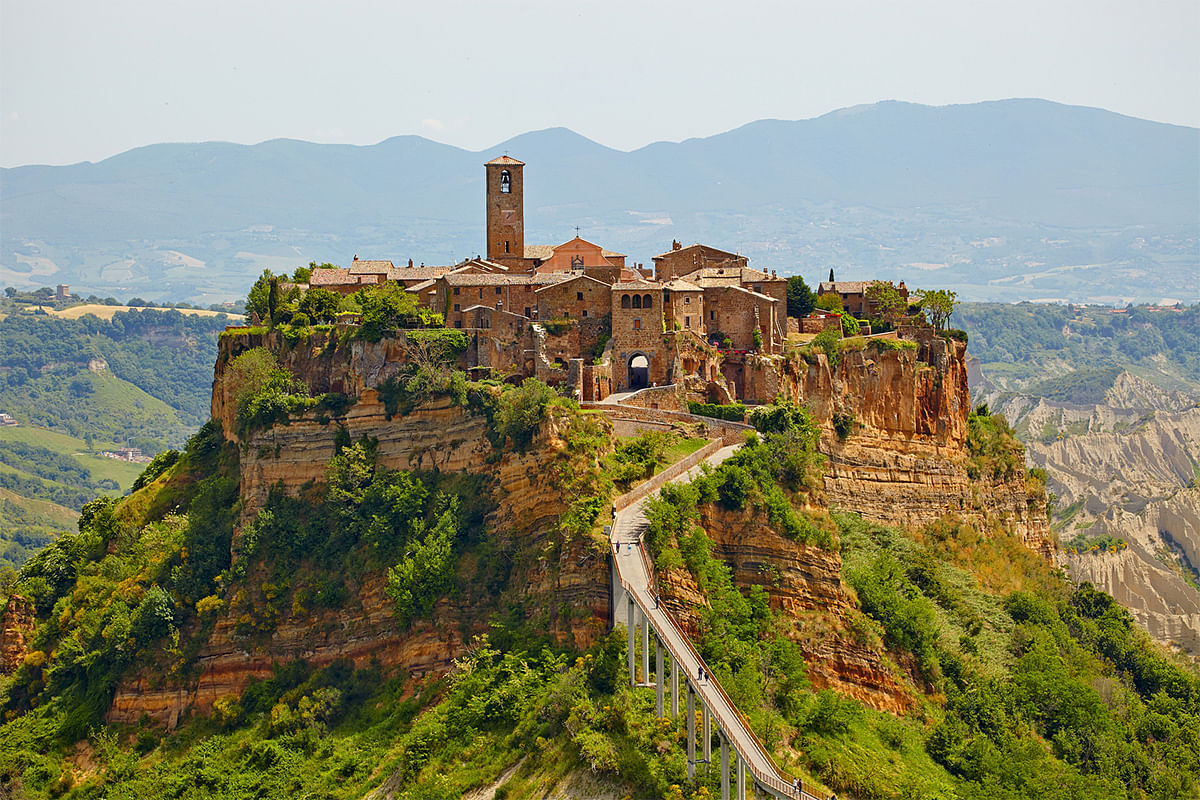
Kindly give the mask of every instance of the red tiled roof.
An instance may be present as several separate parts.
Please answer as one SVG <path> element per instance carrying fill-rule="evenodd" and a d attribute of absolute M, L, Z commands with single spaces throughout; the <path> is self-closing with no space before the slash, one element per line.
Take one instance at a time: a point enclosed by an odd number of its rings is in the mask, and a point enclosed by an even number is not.
<path fill-rule="evenodd" d="M 515 159 L 507 155 L 502 155 L 502 156 L 495 158 L 488 162 L 486 162 L 486 165 L 495 165 L 499 164 L 508 165 L 518 165 L 523 166 L 525 163 Z"/>
<path fill-rule="evenodd" d="M 374 274 L 385 273 L 394 268 L 393 263 L 389 260 L 363 260 L 355 259 L 352 263 L 349 269 L 352 274 L 362 274 L 367 273 Z"/>
<path fill-rule="evenodd" d="M 451 272 L 441 276 L 450 286 L 488 286 L 511 285 L 546 285 L 558 283 L 572 278 L 575 274 L 567 272 L 510 274 L 476 273 L 467 273 Z"/>
<path fill-rule="evenodd" d="M 348 269 L 340 268 L 320 268 L 312 270 L 309 280 L 309 286 L 348 285 L 346 284 L 354 285 L 358 284 L 358 279 L 352 276 Z"/>
<path fill-rule="evenodd" d="M 456 268 L 452 266 L 421 266 L 417 267 L 405 267 L 389 269 L 386 277 L 391 280 L 426 280 L 439 277 Z"/>

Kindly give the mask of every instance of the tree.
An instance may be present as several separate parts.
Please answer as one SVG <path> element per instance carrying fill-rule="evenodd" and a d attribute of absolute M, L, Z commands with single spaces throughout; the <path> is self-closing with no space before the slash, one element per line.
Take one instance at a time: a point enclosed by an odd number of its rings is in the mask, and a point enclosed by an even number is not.
<path fill-rule="evenodd" d="M 906 310 L 907 304 L 894 285 L 888 281 L 873 281 L 865 289 L 864 296 L 872 318 L 881 320 L 887 325 L 893 327 Z"/>
<path fill-rule="evenodd" d="M 5 295 L 9 298 L 14 297 L 17 293 L 17 288 L 9 286 L 5 288 Z"/>
<path fill-rule="evenodd" d="M 299 310 L 306 315 L 315 323 L 332 323 L 336 317 L 341 299 L 340 295 L 330 290 L 322 288 L 310 288 L 301 298 L 299 302 Z"/>
<path fill-rule="evenodd" d="M 843 311 L 843 306 L 841 296 L 834 292 L 827 292 L 820 295 L 817 299 L 815 306 L 820 309 L 839 313 Z"/>
<path fill-rule="evenodd" d="M 832 283 L 835 281 L 834 274 L 834 269 L 830 267 L 829 278 L 829 282 Z"/>
<path fill-rule="evenodd" d="M 920 299 L 919 304 L 932 325 L 938 330 L 944 330 L 957 304 L 957 293 L 949 290 L 917 290 Z"/>
<path fill-rule="evenodd" d="M 248 314 L 255 315 L 262 321 L 267 321 L 270 317 L 269 301 L 271 288 L 272 274 L 267 268 L 250 289 L 245 305 Z"/>
<path fill-rule="evenodd" d="M 811 313 L 815 305 L 815 298 L 814 294 L 801 276 L 793 276 L 788 278 L 786 291 L 787 305 L 787 315 L 796 318 L 804 317 Z"/>

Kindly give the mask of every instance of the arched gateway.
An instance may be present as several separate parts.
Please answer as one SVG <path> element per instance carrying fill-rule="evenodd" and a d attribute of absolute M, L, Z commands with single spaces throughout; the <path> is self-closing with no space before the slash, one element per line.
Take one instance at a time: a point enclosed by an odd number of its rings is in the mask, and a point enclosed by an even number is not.
<path fill-rule="evenodd" d="M 640 352 L 635 352 L 629 356 L 627 364 L 627 387 L 631 391 L 649 387 L 649 369 L 650 361 L 648 356 Z"/>

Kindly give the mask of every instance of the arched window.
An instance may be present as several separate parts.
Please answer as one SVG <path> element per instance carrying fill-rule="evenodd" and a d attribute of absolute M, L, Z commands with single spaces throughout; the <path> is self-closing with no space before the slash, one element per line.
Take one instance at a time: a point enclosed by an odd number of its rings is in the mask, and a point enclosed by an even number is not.
<path fill-rule="evenodd" d="M 621 296 L 621 309 L 629 309 L 631 306 L 630 296 L 627 294 Z"/>
<path fill-rule="evenodd" d="M 653 307 L 652 297 L 649 293 L 643 296 L 643 303 L 642 307 L 648 309 Z"/>
<path fill-rule="evenodd" d="M 502 170 L 500 174 L 500 191 L 503 193 L 511 193 L 511 175 L 509 170 Z"/>
<path fill-rule="evenodd" d="M 632 306 L 634 309 L 638 309 L 642 308 L 642 296 L 634 294 L 632 300 Z"/>

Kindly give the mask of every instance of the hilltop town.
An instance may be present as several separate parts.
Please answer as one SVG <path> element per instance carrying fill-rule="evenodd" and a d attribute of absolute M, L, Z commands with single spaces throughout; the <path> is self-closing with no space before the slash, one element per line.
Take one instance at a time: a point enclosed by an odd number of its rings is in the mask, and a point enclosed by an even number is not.
<path fill-rule="evenodd" d="M 551 385 L 566 387 L 578 400 L 599 401 L 613 394 L 666 385 L 677 386 L 691 398 L 726 403 L 733 401 L 766 402 L 773 398 L 780 364 L 789 343 L 800 345 L 829 329 L 837 337 L 872 333 L 869 320 L 880 315 L 879 302 L 871 299 L 871 286 L 877 284 L 895 305 L 884 338 L 923 338 L 934 333 L 916 306 L 910 307 L 906 284 L 863 281 L 820 282 L 817 294 L 828 302 L 800 318 L 788 316 L 788 278 L 752 268 L 745 256 L 700 243 L 685 246 L 676 240 L 647 267 L 640 263 L 627 263 L 627 256 L 578 237 L 559 245 L 527 244 L 525 238 L 523 162 L 505 155 L 486 162 L 486 254 L 449 266 L 395 265 L 391 261 L 354 258 L 349 268 L 326 266 L 313 269 L 301 290 L 321 288 L 346 296 L 370 287 L 402 286 L 419 307 L 439 314 L 444 326 L 470 334 L 466 366 L 506 376 L 535 377 Z M 355 323 L 354 313 L 341 318 Z"/>

